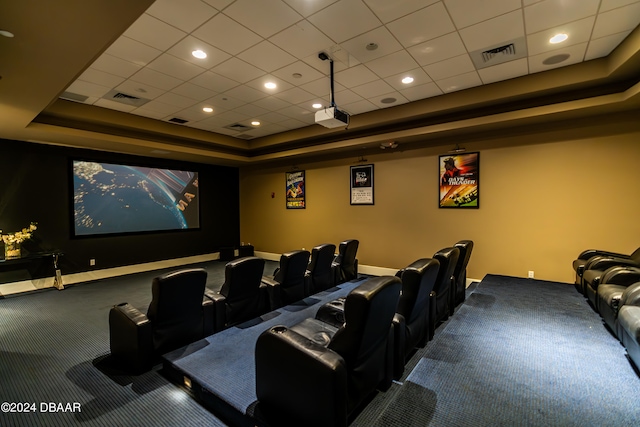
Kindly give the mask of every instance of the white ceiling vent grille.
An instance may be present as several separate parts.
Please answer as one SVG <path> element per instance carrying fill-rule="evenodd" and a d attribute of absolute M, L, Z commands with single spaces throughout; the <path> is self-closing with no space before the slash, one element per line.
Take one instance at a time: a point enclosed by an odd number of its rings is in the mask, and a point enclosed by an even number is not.
<path fill-rule="evenodd" d="M 88 96 L 78 94 L 66 91 L 59 96 L 59 97 L 63 99 L 73 101 L 80 102 L 84 103 L 88 98 Z"/>
<path fill-rule="evenodd" d="M 252 129 L 253 128 L 239 123 L 235 123 L 224 127 L 225 128 L 233 131 L 244 132 Z"/>
<path fill-rule="evenodd" d="M 475 65 L 476 69 L 480 69 L 526 57 L 527 53 L 526 41 L 524 37 L 522 37 L 517 39 L 472 52 L 471 51 L 470 56 Z"/>
<path fill-rule="evenodd" d="M 138 107 L 145 104 L 150 101 L 147 99 L 131 95 L 116 90 L 112 90 L 103 96 L 103 99 L 109 100 L 127 105 Z"/>

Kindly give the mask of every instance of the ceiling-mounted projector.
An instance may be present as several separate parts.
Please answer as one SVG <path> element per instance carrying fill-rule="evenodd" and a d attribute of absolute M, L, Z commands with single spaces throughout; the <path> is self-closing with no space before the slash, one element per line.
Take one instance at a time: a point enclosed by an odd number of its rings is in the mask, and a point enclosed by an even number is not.
<path fill-rule="evenodd" d="M 329 128 L 346 127 L 349 123 L 349 114 L 345 112 L 340 110 L 336 107 L 330 107 L 317 111 L 315 114 L 315 123 L 323 126 Z"/>

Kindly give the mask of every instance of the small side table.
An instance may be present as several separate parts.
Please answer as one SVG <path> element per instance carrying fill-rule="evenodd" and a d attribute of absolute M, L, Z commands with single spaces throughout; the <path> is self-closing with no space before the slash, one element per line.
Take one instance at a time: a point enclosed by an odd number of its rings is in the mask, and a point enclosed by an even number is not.
<path fill-rule="evenodd" d="M 239 246 L 238 251 L 238 256 L 241 257 L 245 257 L 254 256 L 254 246 L 249 244 L 250 245 L 243 245 Z"/>

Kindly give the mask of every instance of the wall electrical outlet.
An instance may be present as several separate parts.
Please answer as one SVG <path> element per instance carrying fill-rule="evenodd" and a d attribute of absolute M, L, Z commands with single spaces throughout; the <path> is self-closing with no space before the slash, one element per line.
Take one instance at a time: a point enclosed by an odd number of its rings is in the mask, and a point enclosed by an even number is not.
<path fill-rule="evenodd" d="M 534 278 L 534 271 L 528 271 L 528 278 Z"/>
<path fill-rule="evenodd" d="M 95 266 L 96 264 L 96 260 L 93 258 L 89 260 L 89 265 L 91 266 Z"/>

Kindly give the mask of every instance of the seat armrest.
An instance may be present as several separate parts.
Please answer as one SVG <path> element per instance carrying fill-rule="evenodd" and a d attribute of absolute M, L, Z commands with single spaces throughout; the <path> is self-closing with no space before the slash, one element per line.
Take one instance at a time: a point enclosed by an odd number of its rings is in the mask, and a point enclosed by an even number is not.
<path fill-rule="evenodd" d="M 620 299 L 620 306 L 625 305 L 631 305 L 640 306 L 640 282 L 631 285 L 626 288 L 622 295 Z"/>
<path fill-rule="evenodd" d="M 203 327 L 203 338 L 213 334 L 214 333 L 215 313 L 215 307 L 212 299 L 204 295 L 202 301 Z"/>
<path fill-rule="evenodd" d="M 266 421 L 268 425 L 298 425 L 323 427 L 328 425 L 346 427 L 348 411 L 347 382 L 347 371 L 344 359 L 333 351 L 306 338 L 283 326 L 276 326 L 262 333 L 257 340 L 255 351 L 257 408 L 258 416 Z"/>
<path fill-rule="evenodd" d="M 398 380 L 403 376 L 406 359 L 405 349 L 406 333 L 406 322 L 403 315 L 396 313 L 394 316 L 392 325 L 393 329 L 394 344 L 393 363 L 393 379 Z"/>
<path fill-rule="evenodd" d="M 344 312 L 344 308 L 345 298 L 339 298 L 329 302 L 320 307 L 316 313 L 315 318 L 323 322 L 331 325 L 337 328 L 342 327 L 345 321 Z"/>
<path fill-rule="evenodd" d="M 128 303 L 121 303 L 111 308 L 109 314 L 109 323 L 110 345 L 111 354 L 115 361 L 125 370 L 134 373 L 138 373 L 143 372 L 151 368 L 153 361 L 154 353 L 153 349 L 152 328 L 151 322 L 146 315 Z"/>
<path fill-rule="evenodd" d="M 269 309 L 272 311 L 277 309 L 283 306 L 282 295 L 282 289 L 279 282 L 268 276 L 263 276 L 261 280 L 261 286 L 266 286 L 269 304 Z"/>
<path fill-rule="evenodd" d="M 225 296 L 207 289 L 205 291 L 205 296 L 213 302 L 213 333 L 218 332 L 224 329 L 226 321 L 226 309 L 225 305 L 226 301 L 226 297 Z"/>

